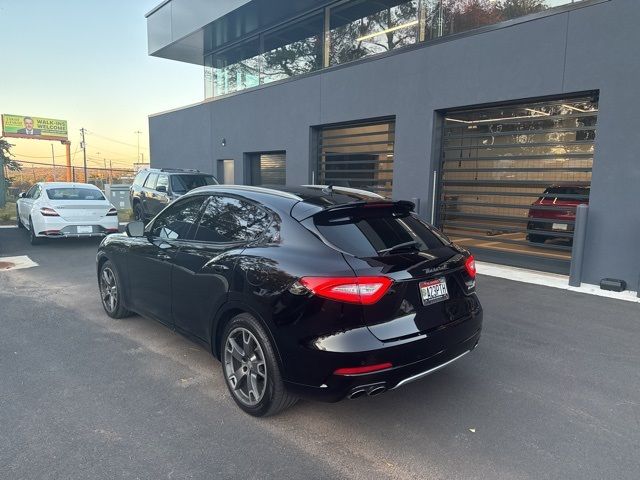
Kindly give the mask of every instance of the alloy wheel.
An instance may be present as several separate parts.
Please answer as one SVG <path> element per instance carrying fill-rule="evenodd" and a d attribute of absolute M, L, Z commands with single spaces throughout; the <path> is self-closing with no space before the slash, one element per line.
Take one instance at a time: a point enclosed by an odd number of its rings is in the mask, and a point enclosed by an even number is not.
<path fill-rule="evenodd" d="M 105 267 L 102 272 L 100 279 L 100 286 L 102 301 L 105 307 L 109 312 L 113 312 L 117 308 L 118 292 L 115 276 L 114 272 L 109 267 Z"/>
<path fill-rule="evenodd" d="M 249 406 L 254 406 L 261 401 L 265 393 L 267 385 L 267 371 L 265 358 L 263 350 L 253 333 L 246 328 L 238 327 L 231 331 L 226 340 L 224 355 L 225 374 L 234 396 L 243 404 Z"/>

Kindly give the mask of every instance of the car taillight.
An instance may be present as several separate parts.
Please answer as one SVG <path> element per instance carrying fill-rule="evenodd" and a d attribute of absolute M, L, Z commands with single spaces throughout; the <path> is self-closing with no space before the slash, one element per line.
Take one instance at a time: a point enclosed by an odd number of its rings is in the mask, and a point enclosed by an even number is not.
<path fill-rule="evenodd" d="M 466 271 L 471 278 L 475 279 L 477 271 L 476 269 L 475 260 L 473 256 L 470 256 L 466 258 L 465 263 L 465 267 Z"/>
<path fill-rule="evenodd" d="M 45 216 L 56 217 L 60 215 L 53 209 L 48 207 L 47 207 L 42 207 L 40 210 L 41 215 Z"/>
<path fill-rule="evenodd" d="M 393 282 L 390 278 L 381 276 L 379 277 L 304 277 L 299 280 L 301 284 L 316 295 L 321 297 L 344 302 L 365 305 L 369 305 L 377 303 L 387 291 Z"/>
<path fill-rule="evenodd" d="M 113 207 L 111 207 L 106 215 L 107 216 L 117 216 L 117 209 Z"/>

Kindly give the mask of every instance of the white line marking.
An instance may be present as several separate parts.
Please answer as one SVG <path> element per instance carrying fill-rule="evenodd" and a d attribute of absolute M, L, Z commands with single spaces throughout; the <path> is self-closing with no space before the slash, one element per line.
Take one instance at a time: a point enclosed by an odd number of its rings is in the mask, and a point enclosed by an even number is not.
<path fill-rule="evenodd" d="M 599 286 L 584 283 L 579 287 L 572 287 L 568 285 L 569 278 L 568 276 L 513 267 L 483 262 L 476 262 L 477 270 L 479 274 L 532 284 L 545 286 L 582 293 L 615 299 L 633 302 L 640 303 L 640 298 L 637 297 L 637 292 L 632 291 L 616 292 L 601 290 Z"/>
<path fill-rule="evenodd" d="M 22 256 L 0 257 L 0 272 L 13 270 L 30 268 L 39 266 L 36 262 L 32 261 L 28 256 L 24 255 Z M 4 262 L 12 265 L 7 268 L 2 268 L 1 266 Z"/>
<path fill-rule="evenodd" d="M 6 229 L 13 228 L 17 228 L 17 225 L 0 225 L 0 228 Z"/>

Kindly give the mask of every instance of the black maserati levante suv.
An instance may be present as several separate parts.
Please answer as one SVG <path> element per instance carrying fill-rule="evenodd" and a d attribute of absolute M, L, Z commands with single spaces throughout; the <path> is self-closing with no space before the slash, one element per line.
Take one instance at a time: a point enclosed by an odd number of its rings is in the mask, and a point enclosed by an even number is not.
<path fill-rule="evenodd" d="M 124 233 L 105 237 L 97 254 L 98 282 L 104 309 L 111 317 L 120 318 L 134 312 L 159 321 L 208 347 L 221 362 L 223 374 L 233 399 L 245 412 L 257 416 L 271 415 L 293 404 L 298 397 L 330 401 L 378 394 L 420 378 L 455 361 L 476 347 L 481 333 L 482 309 L 475 293 L 475 266 L 473 257 L 415 214 L 411 202 L 388 200 L 372 193 L 347 188 L 310 186 L 272 189 L 258 187 L 217 185 L 196 188 L 168 206 L 146 225 L 132 221 Z"/>

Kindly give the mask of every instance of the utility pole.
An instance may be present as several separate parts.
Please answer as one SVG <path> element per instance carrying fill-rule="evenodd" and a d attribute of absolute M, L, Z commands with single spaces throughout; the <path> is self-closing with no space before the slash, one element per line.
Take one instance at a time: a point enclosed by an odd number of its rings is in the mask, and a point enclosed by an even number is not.
<path fill-rule="evenodd" d="M 55 160 L 54 147 L 52 143 L 51 145 L 52 161 L 52 166 L 53 180 L 55 183 L 56 179 L 56 171 Z"/>
<path fill-rule="evenodd" d="M 109 163 L 109 183 L 112 184 L 112 161 L 110 158 Z"/>
<path fill-rule="evenodd" d="M 139 162 L 140 160 L 140 143 L 139 145 L 140 139 L 140 134 L 142 134 L 142 132 L 138 130 L 133 133 L 137 134 L 137 160 L 135 161 Z"/>
<path fill-rule="evenodd" d="M 88 183 L 87 168 L 86 148 L 85 137 L 85 129 L 84 127 L 80 129 L 82 137 L 81 146 L 82 150 L 83 148 L 84 166 L 84 175 L 85 183 Z"/>
<path fill-rule="evenodd" d="M 6 204 L 6 189 L 5 168 L 4 161 L 0 158 L 0 208 L 4 208 Z"/>
<path fill-rule="evenodd" d="M 72 179 L 71 155 L 70 149 L 71 147 L 71 142 L 68 140 L 62 140 L 61 142 L 64 146 L 65 144 L 66 160 L 66 181 L 71 183 Z"/>

